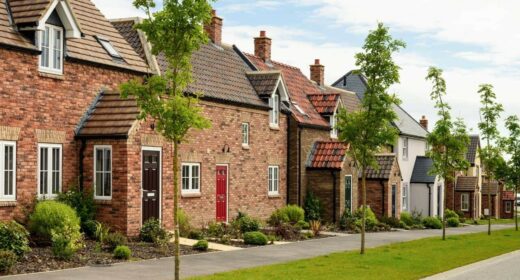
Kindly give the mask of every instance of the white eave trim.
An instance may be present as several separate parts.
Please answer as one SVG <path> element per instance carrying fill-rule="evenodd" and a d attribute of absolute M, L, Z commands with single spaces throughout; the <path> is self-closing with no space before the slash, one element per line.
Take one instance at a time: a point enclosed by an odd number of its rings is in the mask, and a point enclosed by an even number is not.
<path fill-rule="evenodd" d="M 74 17 L 70 6 L 69 5 L 68 1 L 64 0 L 54 0 L 38 23 L 37 30 L 45 30 L 45 25 L 48 19 L 54 10 L 56 10 L 64 26 L 65 34 L 65 38 L 74 38 L 78 39 L 81 38 L 81 32 L 78 24 L 75 17 Z"/>
<path fill-rule="evenodd" d="M 278 81 L 277 85 L 275 88 L 273 94 L 275 94 L 278 89 L 279 87 L 280 89 L 280 97 L 281 101 L 289 103 L 290 99 L 289 100 L 288 90 L 284 81 L 281 72 L 278 79 Z"/>

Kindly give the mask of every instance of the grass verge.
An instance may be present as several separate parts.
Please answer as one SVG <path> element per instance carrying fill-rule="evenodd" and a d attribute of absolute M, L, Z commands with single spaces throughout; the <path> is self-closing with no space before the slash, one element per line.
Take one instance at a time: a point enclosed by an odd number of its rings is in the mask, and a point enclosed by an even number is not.
<path fill-rule="evenodd" d="M 316 279 L 417 279 L 513 251 L 520 249 L 520 233 L 512 229 L 493 232 L 491 236 L 483 233 L 454 236 L 449 236 L 446 241 L 442 241 L 439 237 L 429 238 L 368 249 L 366 255 L 362 256 L 356 251 L 352 251 L 332 254 L 315 258 L 274 265 L 234 271 L 202 277 L 192 278 L 193 279 L 297 279 L 301 280 Z"/>
<path fill-rule="evenodd" d="M 512 224 L 516 221 L 513 219 L 491 219 L 492 226 L 494 224 Z M 488 220 L 486 219 L 480 219 L 479 221 L 478 219 L 478 224 L 481 225 L 486 225 L 488 224 Z"/>

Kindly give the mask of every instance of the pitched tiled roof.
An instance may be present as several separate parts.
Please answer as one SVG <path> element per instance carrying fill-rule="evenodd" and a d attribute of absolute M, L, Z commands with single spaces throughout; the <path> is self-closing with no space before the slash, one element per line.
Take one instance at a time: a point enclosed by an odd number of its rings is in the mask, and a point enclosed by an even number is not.
<path fill-rule="evenodd" d="M 360 101 L 355 92 L 350 91 L 338 88 L 327 86 L 321 86 L 320 89 L 326 94 L 339 94 L 344 107 L 348 112 L 352 112 L 357 110 L 361 107 Z"/>
<path fill-rule="evenodd" d="M 344 143 L 335 141 L 319 141 L 314 143 L 313 147 L 309 156 L 307 163 L 307 168 L 328 169 L 342 169 L 347 149 Z"/>
<path fill-rule="evenodd" d="M 256 72 L 247 72 L 247 76 L 249 80 L 255 89 L 257 93 L 260 97 L 270 97 L 273 93 L 276 88 L 277 88 L 281 73 L 280 71 L 258 71 Z"/>
<path fill-rule="evenodd" d="M 312 94 L 308 95 L 308 97 L 311 102 L 316 109 L 318 113 L 327 115 L 328 114 L 333 114 L 337 106 L 339 99 L 340 101 L 340 96 L 341 95 L 332 93 L 330 94 Z"/>
<path fill-rule="evenodd" d="M 251 54 L 246 54 L 248 58 L 258 70 L 264 71 L 271 70 L 280 70 L 287 85 L 288 89 L 288 93 L 293 104 L 291 106 L 297 105 L 303 111 L 298 110 L 295 108 L 291 108 L 291 112 L 295 118 L 299 123 L 324 127 L 329 127 L 329 123 L 318 113 L 307 97 L 310 94 L 320 94 L 321 92 L 318 87 L 311 82 L 298 68 L 274 61 L 265 62 L 261 59 Z"/>
<path fill-rule="evenodd" d="M 428 132 L 418 123 L 416 119 L 411 116 L 401 107 L 397 105 L 394 105 L 393 108 L 397 116 L 397 120 L 393 123 L 399 130 L 401 134 L 419 137 L 426 138 Z M 367 87 L 366 80 L 364 76 L 353 71 L 350 71 L 333 84 L 333 86 L 339 88 L 354 92 L 355 92 L 359 99 L 362 99 L 366 91 Z"/>
<path fill-rule="evenodd" d="M 86 115 L 82 124 L 78 131 L 77 136 L 82 137 L 117 136 L 127 136 L 139 113 L 139 110 L 135 98 L 122 99 L 119 94 L 119 93 L 104 91 L 95 102 L 92 107 Z"/>
<path fill-rule="evenodd" d="M 479 135 L 470 135 L 470 141 L 466 155 L 466 159 L 470 164 L 474 165 L 477 154 L 477 152 L 480 147 L 480 139 Z"/>
<path fill-rule="evenodd" d="M 378 155 L 376 156 L 376 160 L 378 164 L 379 169 L 375 169 L 372 167 L 368 167 L 367 170 L 367 174 L 366 178 L 369 179 L 389 179 L 391 175 L 392 170 L 394 166 L 394 164 L 397 164 L 396 157 L 394 154 L 386 154 L 384 155 Z M 359 179 L 363 175 L 359 172 Z"/>
<path fill-rule="evenodd" d="M 502 194 L 501 199 L 504 200 L 512 200 L 514 201 L 515 199 L 514 192 L 512 191 L 503 191 Z"/>
<path fill-rule="evenodd" d="M 474 176 L 458 176 L 457 179 L 456 183 L 455 190 L 460 191 L 466 191 L 475 192 L 478 187 L 478 177 Z"/>
<path fill-rule="evenodd" d="M 495 195 L 498 193 L 499 189 L 499 182 L 496 180 L 491 180 L 490 184 L 489 185 L 491 186 L 488 186 L 488 182 L 485 178 L 482 183 L 482 188 L 481 193 L 484 195 L 486 195 L 490 193 L 491 195 Z"/>
<path fill-rule="evenodd" d="M 418 156 L 416 159 L 410 183 L 428 183 L 426 184 L 432 183 L 432 185 L 435 181 L 435 175 L 430 175 L 429 173 L 433 166 L 433 162 L 430 158 L 422 156 Z"/>
<path fill-rule="evenodd" d="M 136 23 L 136 19 L 130 19 L 126 20 L 111 21 L 111 23 L 116 29 L 126 40 L 132 47 L 137 54 L 144 60 L 146 60 L 145 52 L 138 32 L 134 27 Z"/>
<path fill-rule="evenodd" d="M 67 58 L 71 58 L 140 72 L 148 72 L 148 67 L 146 63 L 133 49 L 112 25 L 107 20 L 90 0 L 67 0 L 70 4 L 72 11 L 80 26 L 84 36 L 80 38 L 68 38 L 66 52 Z M 46 11 L 51 0 L 9 0 L 13 15 L 14 23 L 21 24 L 34 22 L 39 20 Z M 0 1 L 0 44 L 31 49 L 37 49 L 35 46 L 9 25 L 9 17 L 7 7 L 4 1 Z M 97 40 L 96 36 L 109 40 L 113 46 L 123 58 L 122 61 L 113 59 Z"/>

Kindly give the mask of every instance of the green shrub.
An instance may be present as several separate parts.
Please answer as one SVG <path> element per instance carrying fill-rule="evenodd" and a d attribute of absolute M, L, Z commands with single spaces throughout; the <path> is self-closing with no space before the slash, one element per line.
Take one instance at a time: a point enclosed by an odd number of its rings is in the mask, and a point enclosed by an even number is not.
<path fill-rule="evenodd" d="M 355 230 L 355 222 L 356 220 L 350 210 L 346 209 L 345 209 L 340 218 L 338 225 L 341 230 Z"/>
<path fill-rule="evenodd" d="M 10 272 L 12 268 L 16 263 L 18 258 L 16 254 L 14 252 L 7 250 L 0 250 L 0 274 L 6 273 Z"/>
<path fill-rule="evenodd" d="M 255 231 L 257 232 L 248 232 L 244 234 L 244 243 L 250 245 L 265 245 L 268 243 L 268 239 L 266 235 L 261 232 Z"/>
<path fill-rule="evenodd" d="M 304 221 L 305 217 L 305 214 L 304 209 L 298 206 L 294 205 L 288 205 L 284 207 L 283 206 L 282 211 L 287 215 L 289 222 L 293 225 L 294 225 L 301 221 Z"/>
<path fill-rule="evenodd" d="M 267 222 L 270 226 L 275 227 L 289 222 L 289 218 L 288 217 L 281 209 L 276 209 L 271 215 Z"/>
<path fill-rule="evenodd" d="M 114 249 L 113 254 L 114 258 L 118 259 L 127 260 L 131 258 L 132 252 L 130 248 L 126 246 L 122 245 L 118 246 Z"/>
<path fill-rule="evenodd" d="M 284 223 L 275 227 L 274 234 L 284 240 L 292 240 L 297 239 L 300 235 L 300 228 L 296 226 L 294 226 L 289 223 Z"/>
<path fill-rule="evenodd" d="M 382 216 L 380 222 L 385 224 L 391 227 L 392 228 L 401 228 L 401 224 L 399 219 L 395 217 L 390 217 Z"/>
<path fill-rule="evenodd" d="M 457 213 L 456 212 L 449 209 L 446 209 L 445 212 L 445 218 L 448 219 L 452 218 L 456 218 L 458 219 L 459 217 Z"/>
<path fill-rule="evenodd" d="M 447 226 L 450 227 L 458 227 L 460 222 L 459 219 L 460 218 L 452 217 L 450 218 L 448 218 L 446 222 L 447 222 Z"/>
<path fill-rule="evenodd" d="M 299 229 L 308 229 L 310 228 L 310 224 L 308 222 L 304 221 L 300 221 L 296 223 L 295 227 Z"/>
<path fill-rule="evenodd" d="M 198 242 L 193 245 L 193 249 L 199 251 L 207 251 L 208 249 L 208 241 L 206 240 L 199 240 Z"/>
<path fill-rule="evenodd" d="M 53 229 L 51 231 L 52 249 L 53 253 L 58 259 L 69 260 L 74 254 L 77 250 L 83 247 L 82 236 L 79 224 L 65 223 L 64 227 Z"/>
<path fill-rule="evenodd" d="M 159 220 L 155 219 L 156 218 L 151 218 L 144 223 L 140 231 L 140 239 L 145 242 L 149 242 L 158 244 L 164 241 L 166 241 L 170 238 L 170 234 L 165 230 L 161 227 Z"/>
<path fill-rule="evenodd" d="M 25 228 L 21 225 L 14 221 L 6 223 L 0 223 L 0 250 L 6 250 L 14 252 L 18 257 L 22 257 L 23 255 L 31 250 L 29 246 L 29 234 Z"/>
<path fill-rule="evenodd" d="M 179 228 L 179 233 L 181 237 L 187 237 L 191 230 L 191 226 L 190 223 L 189 218 L 185 212 L 181 209 L 180 208 L 178 212 Z"/>
<path fill-rule="evenodd" d="M 94 235 L 97 241 L 104 244 L 106 239 L 109 234 L 110 230 L 110 227 L 107 225 L 103 223 L 98 222 L 94 222 L 96 223 L 96 228 L 95 233 Z"/>
<path fill-rule="evenodd" d="M 119 232 L 115 232 L 113 233 L 109 233 L 104 241 L 104 244 L 111 250 L 112 250 L 119 246 L 124 245 L 128 242 L 126 236 Z"/>
<path fill-rule="evenodd" d="M 456 212 L 459 218 L 460 223 L 465 223 L 466 221 L 466 220 L 465 216 L 463 212 L 459 210 L 456 211 Z"/>
<path fill-rule="evenodd" d="M 313 192 L 308 192 L 305 198 L 304 206 L 305 218 L 306 221 L 321 220 L 321 215 L 323 210 L 322 207 L 321 203 L 318 197 L 315 196 Z"/>
<path fill-rule="evenodd" d="M 82 232 L 86 234 L 87 236 L 92 237 L 93 232 L 91 232 L 92 228 L 92 224 L 87 224 L 87 222 L 95 219 L 96 207 L 92 191 L 82 192 L 76 187 L 72 187 L 68 192 L 58 194 L 56 201 L 64 203 L 68 205 L 73 208 L 80 219 L 80 223 Z"/>
<path fill-rule="evenodd" d="M 422 222 L 424 227 L 428 229 L 440 229 L 442 228 L 442 224 L 440 220 L 438 218 L 434 217 L 425 217 Z"/>
<path fill-rule="evenodd" d="M 96 236 L 97 222 L 94 220 L 89 220 L 83 223 L 82 223 L 81 227 L 84 234 L 88 237 L 92 239 L 96 238 Z"/>
<path fill-rule="evenodd" d="M 369 231 L 374 230 L 375 228 L 379 223 L 374 213 L 369 206 L 367 207 L 366 208 L 366 212 L 365 229 Z M 360 207 L 354 214 L 355 220 L 356 218 L 355 224 L 358 229 L 361 229 L 362 225 L 362 223 L 363 207 Z"/>
<path fill-rule="evenodd" d="M 191 230 L 189 234 L 188 233 L 188 238 L 191 239 L 200 240 L 204 238 L 203 233 L 199 230 Z"/>
<path fill-rule="evenodd" d="M 402 212 L 401 213 L 401 218 L 400 216 L 401 221 L 405 223 L 408 226 L 413 226 L 415 224 L 411 214 L 408 212 L 404 211 Z"/>
<path fill-rule="evenodd" d="M 226 234 L 227 232 L 227 230 L 225 224 L 217 222 L 210 222 L 207 227 L 206 230 L 207 236 L 213 237 L 220 238 Z"/>
<path fill-rule="evenodd" d="M 414 210 L 411 212 L 413 224 L 417 226 L 423 225 L 422 224 L 422 219 L 423 221 L 422 212 L 416 211 L 418 210 Z"/>
<path fill-rule="evenodd" d="M 60 232 L 63 229 L 78 229 L 79 231 L 80 220 L 77 216 L 75 210 L 66 204 L 55 201 L 42 201 L 37 204 L 33 213 L 29 219 L 29 231 L 45 241 L 50 241 L 52 238 L 52 231 Z"/>
<path fill-rule="evenodd" d="M 251 217 L 247 215 L 243 215 L 238 217 L 235 221 L 241 233 L 251 232 L 253 231 L 257 231 L 260 229 L 261 225 L 260 221 Z"/>

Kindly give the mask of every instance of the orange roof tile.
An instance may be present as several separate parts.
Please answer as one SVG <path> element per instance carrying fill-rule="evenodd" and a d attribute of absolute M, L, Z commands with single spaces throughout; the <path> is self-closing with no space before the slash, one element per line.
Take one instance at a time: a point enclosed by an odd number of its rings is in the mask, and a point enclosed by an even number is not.
<path fill-rule="evenodd" d="M 312 94 L 308 95 L 308 97 L 311 102 L 316 109 L 318 113 L 323 114 L 334 114 L 334 112 L 337 106 L 340 96 L 339 94 Z"/>
<path fill-rule="evenodd" d="M 307 167 L 321 169 L 321 168 L 328 169 L 342 169 L 344 160 L 346 155 L 347 147 L 344 143 L 336 141 L 318 141 L 314 143 L 310 156 L 308 160 Z"/>

